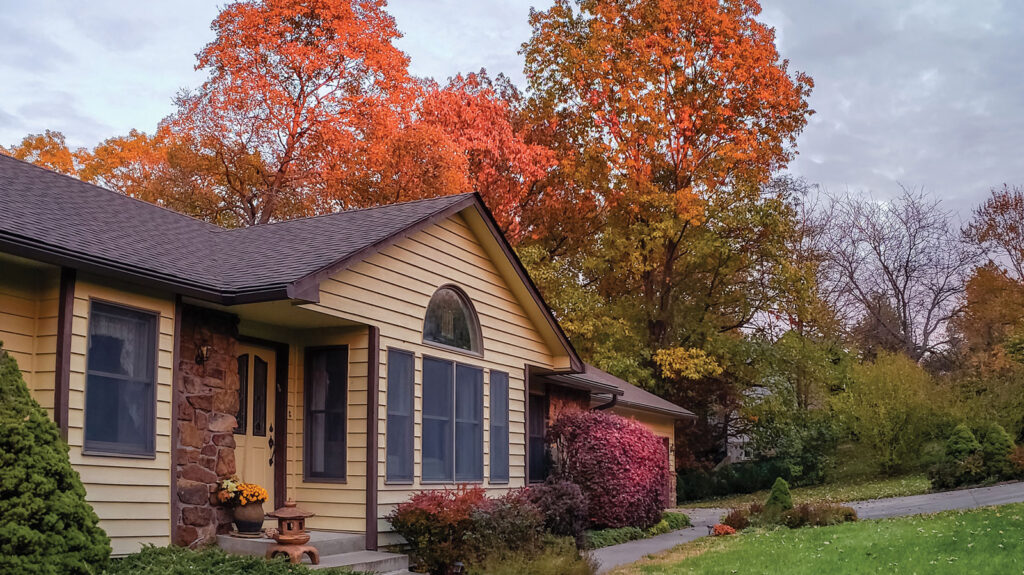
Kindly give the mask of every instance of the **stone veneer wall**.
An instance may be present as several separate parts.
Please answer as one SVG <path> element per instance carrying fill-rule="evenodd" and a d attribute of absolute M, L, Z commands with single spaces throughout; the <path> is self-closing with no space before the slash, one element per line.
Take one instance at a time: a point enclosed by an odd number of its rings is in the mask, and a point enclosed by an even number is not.
<path fill-rule="evenodd" d="M 179 380 L 173 383 L 176 403 L 177 444 L 174 448 L 174 470 L 177 479 L 176 512 L 173 518 L 173 541 L 176 545 L 198 547 L 215 541 L 216 534 L 226 532 L 232 522 L 229 512 L 216 504 L 215 492 L 218 481 L 235 474 L 234 433 L 238 409 L 237 336 L 237 316 L 186 305 L 181 316 Z M 209 359 L 203 364 L 196 363 L 197 351 L 203 345 L 210 346 Z"/>

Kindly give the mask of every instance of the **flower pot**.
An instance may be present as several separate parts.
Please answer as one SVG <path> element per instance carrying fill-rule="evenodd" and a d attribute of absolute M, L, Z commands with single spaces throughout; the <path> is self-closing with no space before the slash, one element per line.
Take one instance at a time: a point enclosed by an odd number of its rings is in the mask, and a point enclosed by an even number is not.
<path fill-rule="evenodd" d="M 233 508 L 233 517 L 236 528 L 239 534 L 250 535 L 258 535 L 261 533 L 265 515 L 262 502 L 253 502 Z"/>

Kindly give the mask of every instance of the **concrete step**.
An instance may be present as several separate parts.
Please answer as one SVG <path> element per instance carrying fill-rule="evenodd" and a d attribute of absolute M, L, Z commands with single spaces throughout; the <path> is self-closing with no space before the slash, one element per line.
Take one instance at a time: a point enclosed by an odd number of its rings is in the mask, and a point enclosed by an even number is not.
<path fill-rule="evenodd" d="M 407 572 L 408 564 L 408 556 L 401 554 L 365 550 L 325 556 L 321 555 L 319 565 L 307 565 L 313 569 L 333 567 L 347 567 L 355 571 L 359 571 L 384 574 L 401 573 Z"/>
<path fill-rule="evenodd" d="M 336 555 L 365 550 L 365 536 L 361 534 L 319 531 L 310 531 L 310 540 L 309 544 L 317 549 L 322 557 L 330 555 Z M 275 542 L 269 538 L 240 538 L 229 535 L 218 535 L 218 546 L 226 552 L 239 555 L 245 555 L 264 556 L 268 547 Z"/>

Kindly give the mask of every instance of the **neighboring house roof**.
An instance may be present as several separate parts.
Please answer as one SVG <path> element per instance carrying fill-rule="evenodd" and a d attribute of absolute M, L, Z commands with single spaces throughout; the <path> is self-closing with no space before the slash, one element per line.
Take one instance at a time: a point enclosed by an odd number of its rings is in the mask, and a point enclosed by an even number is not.
<path fill-rule="evenodd" d="M 0 250 L 42 261 L 140 281 L 186 295 L 225 305 L 283 299 L 318 300 L 320 281 L 411 234 L 467 209 L 477 211 L 566 351 L 575 372 L 583 369 L 581 361 L 478 194 L 470 193 L 360 209 L 245 228 L 227 229 L 0 154 Z"/>
<path fill-rule="evenodd" d="M 576 378 L 585 379 L 604 385 L 616 387 L 620 392 L 614 405 L 664 414 L 680 419 L 694 418 L 695 416 L 692 412 L 628 382 L 593 366 L 589 364 L 585 364 L 583 373 L 570 376 Z"/>

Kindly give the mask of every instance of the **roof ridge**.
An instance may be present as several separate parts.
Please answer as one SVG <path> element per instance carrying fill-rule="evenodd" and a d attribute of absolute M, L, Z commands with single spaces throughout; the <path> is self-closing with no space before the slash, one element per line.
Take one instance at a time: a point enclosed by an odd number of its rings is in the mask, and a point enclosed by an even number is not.
<path fill-rule="evenodd" d="M 395 203 L 385 203 L 372 206 L 351 208 L 339 211 L 316 215 L 269 222 L 252 226 L 243 226 L 235 228 L 222 228 L 218 226 L 219 230 L 227 232 L 252 229 L 263 228 L 270 226 L 317 219 L 358 212 L 362 212 L 385 208 L 393 208 L 399 206 L 404 206 L 421 203 L 436 202 L 469 196 L 476 195 L 476 192 L 465 192 L 457 194 L 452 194 L 418 199 Z"/>
<path fill-rule="evenodd" d="M 217 230 L 224 229 L 217 225 L 193 216 L 177 211 L 165 206 L 137 198 L 115 190 L 111 190 L 102 186 L 86 181 L 71 175 L 62 173 L 4 153 L 0 153 L 0 158 L 7 158 L 25 165 L 31 168 L 71 180 L 77 184 L 88 186 L 95 188 L 104 192 L 128 199 L 146 206 L 155 207 L 167 212 L 186 219 L 200 223 L 207 227 L 212 227 Z"/>

